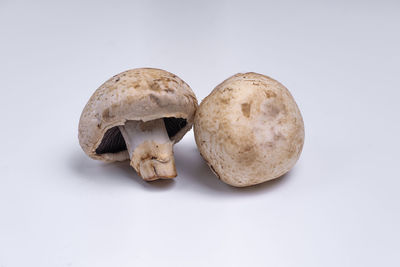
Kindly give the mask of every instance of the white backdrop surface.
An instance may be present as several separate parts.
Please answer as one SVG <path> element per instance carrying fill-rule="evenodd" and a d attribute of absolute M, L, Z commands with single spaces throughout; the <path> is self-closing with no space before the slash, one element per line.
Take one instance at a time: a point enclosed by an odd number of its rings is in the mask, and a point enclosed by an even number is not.
<path fill-rule="evenodd" d="M 107 1 L 22 1 L 0 0 L 0 112 L 2 120 L 0 135 L 0 267 L 38 266 L 43 267 L 70 266 L 318 266 L 400 266 L 400 177 L 398 169 L 400 164 L 400 110 L 399 106 L 400 88 L 400 5 L 398 1 Z M 306 140 L 302 156 L 293 170 L 283 178 L 254 187 L 238 189 L 224 184 L 215 177 L 200 157 L 191 130 L 175 148 L 178 176 L 174 181 L 143 182 L 126 163 L 106 164 L 89 159 L 80 149 L 77 137 L 79 116 L 87 100 L 97 87 L 114 74 L 135 67 L 158 67 L 177 74 L 192 87 L 200 101 L 221 81 L 238 72 L 254 71 L 271 76 L 288 87 L 302 111 L 306 128 Z"/>

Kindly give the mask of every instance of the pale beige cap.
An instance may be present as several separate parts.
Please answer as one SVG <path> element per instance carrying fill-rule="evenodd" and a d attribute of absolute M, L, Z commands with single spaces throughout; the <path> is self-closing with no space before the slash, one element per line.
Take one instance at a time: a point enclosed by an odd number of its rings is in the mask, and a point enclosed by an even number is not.
<path fill-rule="evenodd" d="M 105 161 L 121 161 L 129 159 L 129 155 L 127 151 L 125 142 L 118 128 L 128 120 L 147 121 L 163 118 L 170 138 L 176 144 L 192 126 L 195 112 L 198 105 L 197 100 L 189 85 L 177 76 L 164 70 L 151 68 L 139 68 L 126 71 L 112 77 L 97 89 L 86 105 L 81 115 L 78 136 L 80 145 L 86 154 L 92 158 Z"/>
<path fill-rule="evenodd" d="M 287 172 L 294 166 L 300 155 L 304 141 L 304 126 L 302 116 L 296 103 L 289 91 L 279 82 L 269 77 L 255 73 L 240 73 L 229 78 L 217 86 L 201 103 L 196 114 L 194 128 L 196 142 L 201 154 L 218 177 L 224 182 L 234 186 L 240 187 L 258 184 L 281 176 Z"/>

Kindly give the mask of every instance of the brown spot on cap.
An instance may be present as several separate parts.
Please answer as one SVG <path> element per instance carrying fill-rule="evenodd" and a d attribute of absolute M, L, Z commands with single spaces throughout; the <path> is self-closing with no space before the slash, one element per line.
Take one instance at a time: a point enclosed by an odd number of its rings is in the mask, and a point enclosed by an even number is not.
<path fill-rule="evenodd" d="M 154 103 L 159 106 L 161 106 L 161 103 L 159 98 L 153 94 L 150 94 L 149 97 L 150 97 L 150 101 Z"/>
<path fill-rule="evenodd" d="M 107 120 L 113 118 L 114 116 L 110 114 L 110 109 L 108 108 L 104 110 L 102 114 L 102 118 L 105 120 Z"/>
<path fill-rule="evenodd" d="M 278 95 L 276 93 L 270 90 L 269 90 L 265 92 L 265 94 L 267 98 L 275 97 Z"/>
<path fill-rule="evenodd" d="M 251 107 L 251 103 L 242 103 L 241 105 L 241 109 L 244 116 L 248 118 L 250 117 Z"/>
<path fill-rule="evenodd" d="M 229 104 L 230 102 L 230 98 L 221 98 L 221 103 L 225 104 Z"/>
<path fill-rule="evenodd" d="M 176 90 L 169 88 L 164 89 L 165 92 L 170 93 L 174 93 L 175 91 Z"/>
<path fill-rule="evenodd" d="M 272 104 L 268 104 L 267 107 L 267 112 L 266 112 L 268 117 L 275 118 L 276 118 L 281 111 L 277 106 Z"/>
<path fill-rule="evenodd" d="M 155 81 L 155 82 L 150 83 L 150 89 L 154 91 L 158 91 L 157 92 L 161 90 L 160 85 L 159 86 L 158 82 Z"/>

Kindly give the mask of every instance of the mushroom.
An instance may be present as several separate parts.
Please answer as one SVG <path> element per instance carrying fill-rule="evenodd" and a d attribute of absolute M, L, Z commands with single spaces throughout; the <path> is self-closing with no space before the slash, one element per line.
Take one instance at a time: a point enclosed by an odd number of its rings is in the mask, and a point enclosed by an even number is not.
<path fill-rule="evenodd" d="M 179 141 L 192 126 L 195 112 L 198 106 L 196 97 L 191 89 L 185 82 L 175 75 L 164 70 L 149 68 L 140 68 L 126 71 L 112 77 L 97 89 L 89 100 L 82 112 L 79 123 L 79 132 L 78 136 L 80 145 L 86 154 L 91 158 L 108 162 L 130 160 L 130 164 L 144 180 L 149 181 L 161 178 L 170 178 L 177 177 L 173 154 L 173 145 Z"/>
<path fill-rule="evenodd" d="M 229 78 L 217 86 L 201 103 L 196 113 L 194 125 L 195 139 L 200 153 L 213 171 L 222 181 L 233 186 L 240 187 L 258 184 L 281 176 L 290 170 L 299 158 L 304 142 L 304 126 L 302 117 L 295 101 L 287 89 L 279 82 L 269 77 L 251 72 L 237 74 Z"/>

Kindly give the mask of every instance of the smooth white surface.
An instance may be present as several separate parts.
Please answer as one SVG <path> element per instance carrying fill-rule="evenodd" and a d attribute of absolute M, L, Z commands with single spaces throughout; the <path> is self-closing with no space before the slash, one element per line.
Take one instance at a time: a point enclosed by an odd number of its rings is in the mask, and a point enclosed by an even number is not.
<path fill-rule="evenodd" d="M 71 266 L 319 266 L 400 266 L 400 177 L 399 173 L 400 99 L 400 5 L 398 1 L 274 1 L 149 1 L 137 2 L 73 1 L 55 2 L 1 0 L 0 5 L 0 110 L 2 117 L 0 136 L 2 152 L 0 156 L 0 267 L 38 266 L 42 267 Z M 116 73 L 132 68 L 145 66 L 163 68 L 176 74 L 190 84 L 200 101 L 220 82 L 236 72 L 253 71 L 274 77 L 289 88 L 299 105 L 306 125 L 306 143 L 300 160 L 293 170 L 282 179 L 251 188 L 236 189 L 219 182 L 199 156 L 191 131 L 175 148 L 178 176 L 174 181 L 142 182 L 127 163 L 105 164 L 87 158 L 78 146 L 77 129 L 80 113 L 89 97 L 99 85 Z"/>

